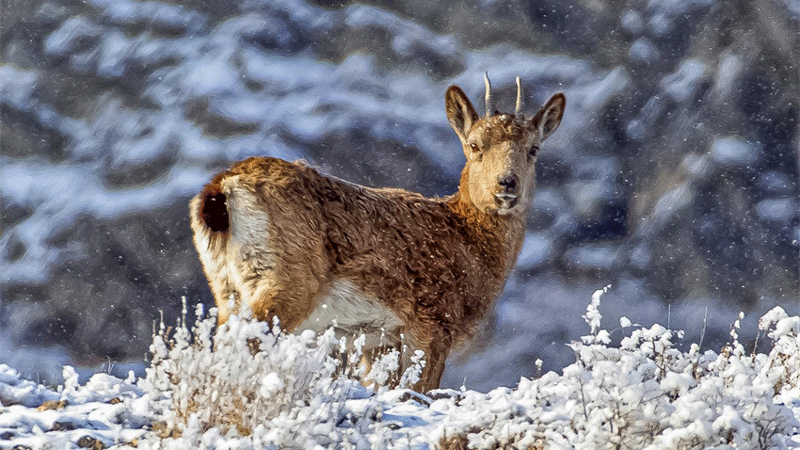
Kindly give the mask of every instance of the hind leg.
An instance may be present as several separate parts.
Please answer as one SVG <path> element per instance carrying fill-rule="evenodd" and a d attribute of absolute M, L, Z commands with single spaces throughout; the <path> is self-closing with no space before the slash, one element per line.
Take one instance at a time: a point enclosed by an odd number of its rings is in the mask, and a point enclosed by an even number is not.
<path fill-rule="evenodd" d="M 424 393 L 439 387 L 440 380 L 443 373 L 448 352 L 450 347 L 449 342 L 449 338 L 426 336 L 422 338 L 412 338 L 405 340 L 406 347 L 403 352 L 400 373 L 403 373 L 414 364 L 412 359 L 418 349 L 424 351 L 424 366 L 421 372 L 419 381 L 411 386 L 412 389 L 418 392 Z"/>
<path fill-rule="evenodd" d="M 305 320 L 314 308 L 314 299 L 319 289 L 319 283 L 309 283 L 308 279 L 302 280 L 297 277 L 292 277 L 284 282 L 263 282 L 261 288 L 256 290 L 248 303 L 256 320 L 268 322 L 272 324 L 275 317 L 279 318 L 281 330 L 292 331 Z"/>

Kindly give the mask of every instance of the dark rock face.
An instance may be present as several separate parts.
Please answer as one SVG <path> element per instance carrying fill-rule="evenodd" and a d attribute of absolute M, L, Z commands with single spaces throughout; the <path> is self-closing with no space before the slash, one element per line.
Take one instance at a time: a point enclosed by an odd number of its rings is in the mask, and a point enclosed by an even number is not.
<path fill-rule="evenodd" d="M 178 316 L 183 295 L 191 304 L 212 302 L 191 242 L 186 203 L 216 171 L 252 154 L 306 159 L 328 173 L 363 184 L 407 188 L 428 195 L 445 195 L 454 190 L 464 156 L 443 115 L 443 94 L 448 84 L 459 83 L 477 103 L 482 94 L 481 72 L 490 71 L 499 109 L 510 109 L 514 98 L 513 76 L 522 75 L 529 111 L 555 91 L 566 91 L 569 105 L 563 126 L 546 144 L 539 161 L 539 187 L 529 223 L 530 234 L 507 297 L 535 291 L 533 283 L 636 286 L 618 295 L 628 298 L 649 294 L 670 305 L 700 299 L 760 311 L 774 304 L 795 305 L 800 292 L 800 197 L 798 155 L 800 12 L 792 1 L 609 1 L 479 2 L 375 1 L 370 5 L 333 2 L 283 3 L 255 0 L 236 2 L 45 1 L 1 0 L 0 17 L 0 324 L 13 345 L 62 346 L 80 363 L 141 357 L 149 344 L 153 321 L 162 311 L 168 324 Z M 560 317 L 535 334 L 540 341 L 565 341 L 576 336 Z M 532 361 L 552 350 L 528 351 L 520 358 Z M 575 297 L 564 302 L 584 305 L 589 299 Z"/>

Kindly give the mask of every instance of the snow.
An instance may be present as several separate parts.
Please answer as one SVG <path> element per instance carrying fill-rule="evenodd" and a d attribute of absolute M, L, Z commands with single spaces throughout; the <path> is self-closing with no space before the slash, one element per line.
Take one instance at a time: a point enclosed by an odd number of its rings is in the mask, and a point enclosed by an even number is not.
<path fill-rule="evenodd" d="M 189 10 L 182 6 L 166 4 L 154 1 L 136 2 L 125 0 L 90 0 L 93 5 L 103 8 L 103 17 L 113 24 L 134 24 L 145 21 L 167 28 L 180 29 L 185 29 L 195 32 L 206 27 L 206 18 L 200 13 Z"/>
<path fill-rule="evenodd" d="M 735 81 L 739 76 L 743 69 L 743 65 L 742 58 L 738 55 L 729 53 L 725 53 L 718 64 L 717 73 L 714 79 L 715 88 L 723 95 L 727 95 L 735 89 Z"/>
<path fill-rule="evenodd" d="M 47 242 L 56 232 L 54 224 L 71 224 L 80 213 L 104 217 L 154 209 L 175 198 L 192 196 L 213 174 L 205 169 L 207 161 L 218 159 L 233 160 L 264 153 L 292 160 L 305 157 L 300 149 L 290 147 L 274 133 L 256 133 L 222 139 L 206 136 L 183 114 L 188 103 L 206 99 L 213 113 L 262 130 L 281 130 L 302 141 L 315 141 L 363 122 L 376 137 L 403 141 L 420 147 L 430 159 L 457 175 L 463 156 L 451 146 L 453 139 L 440 105 L 447 82 L 463 85 L 472 95 L 482 91 L 482 80 L 471 75 L 490 69 L 496 85 L 511 84 L 520 73 L 526 85 L 542 84 L 538 80 L 559 80 L 570 98 L 570 110 L 560 134 L 569 137 L 626 85 L 624 70 L 599 73 L 588 63 L 560 56 L 541 56 L 499 45 L 463 54 L 468 68 L 456 78 L 434 82 L 422 74 L 398 68 L 387 73 L 371 57 L 356 53 L 335 64 L 311 54 L 288 57 L 264 52 L 242 44 L 242 37 L 271 28 L 263 13 L 249 13 L 223 21 L 202 38 L 190 33 L 173 37 L 132 37 L 109 26 L 147 20 L 168 28 L 202 29 L 207 26 L 202 15 L 179 6 L 150 2 L 92 0 L 100 15 L 111 22 L 99 24 L 84 16 L 70 17 L 45 40 L 45 51 L 52 56 L 70 56 L 70 64 L 80 73 L 111 79 L 121 78 L 127 67 L 153 67 L 175 59 L 182 63 L 157 69 L 147 81 L 143 96 L 159 107 L 158 111 L 138 111 L 113 100 L 101 105 L 93 118 L 77 119 L 61 115 L 36 99 L 37 72 L 6 66 L 0 67 L 0 99 L 19 107 L 65 135 L 72 143 L 69 161 L 50 165 L 13 160 L 0 164 L 0 189 L 14 204 L 35 206 L 37 212 L 9 231 L 21 240 L 28 251 L 15 261 L 0 261 L 0 269 L 11 279 L 29 282 L 46 279 L 52 266 L 63 259 L 62 253 Z M 356 27 L 382 27 L 391 32 L 401 54 L 410 45 L 426 46 L 441 54 L 462 54 L 451 35 L 437 35 L 415 23 L 367 6 L 347 7 L 336 18 L 332 13 L 296 2 L 269 5 L 293 15 L 309 16 L 308 27 L 330 27 L 342 20 Z M 146 187 L 128 186 L 126 192 L 109 190 L 104 181 L 108 168 L 145 165 L 172 153 L 179 162 L 164 178 L 170 181 L 156 182 Z M 255 80 L 267 87 L 255 94 L 244 83 Z M 97 44 L 97 49 L 76 53 L 88 40 Z M 52 180 L 45 185 L 31 183 L 34 178 Z M 384 95 L 375 95 L 374 89 L 392 90 Z M 556 136 L 550 148 L 563 147 Z M 109 165 L 101 163 L 110 154 Z M 37 201 L 49 203 L 44 208 Z"/>
<path fill-rule="evenodd" d="M 755 209 L 758 216 L 764 220 L 784 223 L 788 224 L 798 207 L 797 202 L 791 198 L 770 198 L 761 201 L 755 205 Z"/>
<path fill-rule="evenodd" d="M 319 2 L 247 0 L 233 18 L 219 21 L 205 11 L 160 1 L 88 0 L 90 7 L 65 20 L 58 11 L 41 40 L 48 64 L 29 71 L 11 63 L 0 66 L 0 101 L 67 140 L 63 158 L 0 156 L 0 190 L 6 203 L 33 211 L 0 233 L 0 248 L 23 248 L 14 258 L 0 258 L 0 278 L 15 283 L 46 283 L 52 270 L 81 250 L 77 241 L 60 247 L 52 242 L 82 216 L 109 220 L 148 212 L 195 194 L 221 163 L 263 153 L 287 159 L 314 158 L 304 152 L 329 136 L 364 130 L 371 141 L 395 140 L 417 148 L 456 180 L 463 158 L 442 109 L 442 95 L 448 84 L 460 84 L 474 100 L 484 93 L 480 73 L 488 69 L 502 104 L 513 102 L 514 77 L 522 75 L 530 110 L 554 91 L 563 90 L 570 99 L 562 127 L 547 143 L 547 163 L 566 173 L 545 179 L 536 194 L 534 221 L 548 215 L 554 226 L 531 228 L 508 286 L 511 293 L 498 304 L 494 336 L 481 343 L 464 370 L 446 375 L 448 386 L 459 386 L 465 378 L 469 388 L 482 390 L 515 383 L 521 372 L 533 376 L 535 360 L 543 359 L 546 370 L 567 366 L 571 355 L 560 342 L 579 339 L 577 328 L 589 282 L 571 277 L 548 276 L 542 272 L 569 265 L 589 274 L 612 269 L 626 256 L 615 241 L 573 241 L 579 226 L 602 216 L 603 206 L 620 199 L 634 205 L 614 181 L 639 168 L 622 163 L 617 146 L 596 137 L 610 106 L 623 104 L 637 112 L 641 101 L 647 105 L 631 126 L 631 141 L 668 133 L 659 128 L 677 122 L 672 103 L 699 95 L 709 82 L 717 90 L 736 92 L 753 63 L 733 46 L 718 63 L 694 52 L 671 54 L 668 35 L 710 1 L 653 1 L 625 6 L 622 27 L 631 34 L 630 57 L 644 59 L 652 70 L 679 56 L 659 73 L 640 72 L 563 51 L 548 56 L 513 43 L 495 45 L 496 40 L 461 42 L 452 25 L 432 27 L 408 15 L 366 5 L 318 8 Z M 685 155 L 690 181 L 672 183 L 655 192 L 650 230 L 666 229 L 678 213 L 689 211 L 705 175 L 724 168 L 763 168 L 770 144 L 758 144 L 753 130 L 722 125 L 707 132 L 720 133 L 718 139 L 679 146 L 695 153 Z M 18 369 L 23 377 L 57 379 L 62 364 L 76 363 L 60 345 L 44 349 L 20 346 L 23 327 L 47 316 L 41 304 L 27 301 L 3 305 L 3 328 L 0 332 L 0 361 Z M 86 114 L 64 110 L 46 94 L 60 61 L 67 75 L 125 88 L 132 79 L 143 87 L 131 91 L 148 106 L 140 109 L 107 91 Z M 794 226 L 791 237 L 799 240 L 795 178 L 780 169 L 755 181 L 769 186 L 768 196 L 758 197 L 752 212 L 769 230 Z M 733 313 L 725 308 L 735 299 L 713 297 L 713 291 L 672 306 L 672 322 L 696 337 L 703 324 L 702 307 L 712 306 L 706 346 L 716 331 L 727 332 Z M 668 322 L 666 306 L 641 281 L 622 298 L 622 284 L 614 280 L 617 298 L 607 301 L 612 326 L 623 312 L 631 323 Z M 321 42 L 333 37 L 335 27 L 348 27 L 347 34 L 388 35 L 387 53 L 357 46 L 340 54 L 316 53 L 313 46 L 292 43 L 293 39 Z M 242 133 L 223 137 L 206 132 L 185 113 L 205 101 L 210 115 L 251 127 Z M 130 168 L 162 164 L 170 169 L 151 182 L 122 186 L 108 185 L 110 169 L 124 173 Z M 630 257 L 637 269 L 651 274 L 660 240 L 642 239 Z M 436 74 L 426 55 L 437 61 L 453 61 L 455 69 Z M 778 300 L 767 295 L 758 299 L 754 314 L 762 313 Z M 263 36 L 279 41 L 274 50 L 252 42 Z M 653 92 L 642 88 L 641 77 L 652 78 Z M 80 383 L 85 383 L 91 370 L 78 368 Z M 126 368 L 117 364 L 113 373 L 125 379 Z M 693 125 L 710 127 L 702 114 Z M 796 15 L 798 8 L 793 1 L 783 0 Z M 797 302 L 783 302 L 796 315 Z M 631 214 L 629 221 L 645 221 Z"/>
<path fill-rule="evenodd" d="M 91 39 L 98 39 L 103 31 L 103 29 L 81 15 L 67 19 L 59 29 L 49 36 L 45 42 L 45 52 L 52 55 L 64 55 L 79 47 L 82 40 Z"/>
<path fill-rule="evenodd" d="M 12 204 L 36 204 L 36 211 L 25 221 L 29 226 L 17 228 L 15 235 L 26 247 L 25 255 L 12 263 L 4 265 L 3 269 L 5 277 L 28 281 L 45 280 L 48 275 L 42 271 L 43 261 L 57 261 L 60 252 L 47 245 L 47 237 L 57 233 L 64 224 L 72 223 L 80 214 L 89 212 L 98 217 L 114 217 L 132 209 L 139 210 L 168 203 L 170 198 L 190 195 L 198 190 L 211 177 L 211 172 L 202 169 L 176 166 L 170 169 L 167 175 L 157 182 L 136 189 L 120 190 L 108 190 L 101 175 L 94 173 L 94 164 L 90 163 L 66 167 L 59 164 L 31 166 L 25 162 L 10 162 L 0 166 L 0 189 Z M 43 179 L 49 180 L 58 179 L 59 183 L 41 183 Z M 0 245 L 7 239 L 7 235 L 0 238 Z"/>
<path fill-rule="evenodd" d="M 620 21 L 622 26 L 625 31 L 632 34 L 636 34 L 640 33 L 643 27 L 643 20 L 640 13 L 634 10 L 628 10 L 621 16 Z"/>
<path fill-rule="evenodd" d="M 526 232 L 522 247 L 519 255 L 517 259 L 516 267 L 521 270 L 528 270 L 541 267 L 551 259 L 554 252 L 553 245 L 553 240 L 545 233 L 538 233 Z"/>
<path fill-rule="evenodd" d="M 603 244 L 594 244 L 590 243 L 569 249 L 565 253 L 564 258 L 571 266 L 585 270 L 608 270 L 612 269 L 616 261 L 617 252 L 615 248 L 609 245 Z"/>
<path fill-rule="evenodd" d="M 35 88 L 38 76 L 35 72 L 21 69 L 8 65 L 0 65 L 0 80 L 4 80 L 0 85 L 0 100 L 8 103 L 16 107 L 22 107 Z"/>
<path fill-rule="evenodd" d="M 515 388 L 498 388 L 486 393 L 467 390 L 435 390 L 423 395 L 405 389 L 367 388 L 342 374 L 336 347 L 345 348 L 331 333 L 292 335 L 234 315 L 227 324 L 214 330 L 215 315 L 199 319 L 191 330 L 182 321 L 171 335 L 163 323 L 151 346 L 152 361 L 145 377 L 137 378 L 131 373 L 125 380 L 100 372 L 81 385 L 76 370 L 64 367 L 64 385 L 49 388 L 24 379 L 15 370 L 0 364 L 0 435 L 8 447 L 77 449 L 91 444 L 105 448 L 171 449 L 342 448 L 429 449 L 454 438 L 472 448 L 531 448 L 577 449 L 616 448 L 645 449 L 698 448 L 713 449 L 800 448 L 800 319 L 776 308 L 760 318 L 759 327 L 774 343 L 769 353 L 748 353 L 735 338 L 719 352 L 700 353 L 694 343 L 686 353 L 675 348 L 682 334 L 659 325 L 643 328 L 623 318 L 624 335 L 601 328 L 601 298 L 607 288 L 595 292 L 584 316 L 590 334 L 571 344 L 577 360 L 559 375 L 551 371 L 537 378 L 521 378 Z"/>
<path fill-rule="evenodd" d="M 642 37 L 635 40 L 631 45 L 629 51 L 629 55 L 632 60 L 638 60 L 646 63 L 655 61 L 659 58 L 660 54 L 656 45 L 651 40 L 646 37 Z"/>
<path fill-rule="evenodd" d="M 750 143 L 737 136 L 719 136 L 712 142 L 710 150 L 711 156 L 713 160 L 723 166 L 740 167 L 745 167 L 751 165 L 756 161 L 759 148 L 757 144 Z"/>
<path fill-rule="evenodd" d="M 438 53 L 451 55 L 460 53 L 458 42 L 452 36 L 441 36 L 431 32 L 427 28 L 403 19 L 382 9 L 370 6 L 358 5 L 349 7 L 345 12 L 344 22 L 348 25 L 355 28 L 363 28 L 372 27 L 385 29 L 393 36 L 392 43 L 393 50 L 405 56 L 413 56 L 412 51 L 415 46 L 422 48 L 429 47 Z"/>
<path fill-rule="evenodd" d="M 706 78 L 706 65 L 700 61 L 695 59 L 688 59 L 682 62 L 677 72 L 667 76 L 662 81 L 663 88 L 666 94 L 677 102 L 684 102 L 692 98 L 702 83 Z"/>

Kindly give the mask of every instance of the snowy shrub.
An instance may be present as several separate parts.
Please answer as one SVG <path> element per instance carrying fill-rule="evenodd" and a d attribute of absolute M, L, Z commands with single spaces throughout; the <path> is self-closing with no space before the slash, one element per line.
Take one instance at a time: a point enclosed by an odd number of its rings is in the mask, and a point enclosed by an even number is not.
<path fill-rule="evenodd" d="M 144 380 L 121 380 L 106 374 L 96 374 L 82 386 L 74 369 L 64 368 L 65 384 L 55 391 L 21 379 L 13 370 L 0 365 L 0 435 L 3 448 L 84 448 L 89 441 L 148 450 L 225 449 L 460 449 L 527 450 L 550 449 L 769 449 L 800 448 L 800 319 L 775 308 L 759 320 L 760 335 L 773 341 L 770 353 L 747 352 L 738 339 L 739 319 L 732 324 L 730 341 L 719 352 L 701 351 L 695 343 L 682 352 L 681 334 L 658 325 L 643 328 L 622 317 L 619 329 L 608 331 L 601 327 L 600 303 L 602 291 L 595 293 L 584 317 L 590 333 L 571 345 L 577 359 L 560 374 L 551 372 L 534 379 L 522 378 L 515 389 L 502 387 L 487 393 L 466 390 L 436 390 L 423 395 L 406 389 L 366 388 L 346 375 L 359 373 L 362 339 L 349 343 L 336 340 L 330 331 L 322 335 L 281 333 L 277 327 L 233 316 L 219 328 L 214 317 L 200 317 L 190 331 L 183 319 L 172 333 L 162 325 L 153 339 L 151 365 Z M 398 364 L 395 352 L 379 357 L 365 381 L 377 385 L 389 379 Z M 422 355 L 416 354 L 417 366 L 400 377 L 411 384 L 422 368 Z"/>
<path fill-rule="evenodd" d="M 151 346 L 152 361 L 145 378 L 140 383 L 153 398 L 168 398 L 170 405 L 164 416 L 166 423 L 160 428 L 161 436 L 179 438 L 169 448 L 179 448 L 185 444 L 204 448 L 220 436 L 253 436 L 252 442 L 268 442 L 281 447 L 294 446 L 301 442 L 328 442 L 336 436 L 345 441 L 352 435 L 357 442 L 364 433 L 363 424 L 373 422 L 378 415 L 371 400 L 354 405 L 352 401 L 370 398 L 372 392 L 351 378 L 363 376 L 361 364 L 363 337 L 348 345 L 346 339 L 336 340 L 333 328 L 318 337 L 311 331 L 295 334 L 281 332 L 277 322 L 273 326 L 251 319 L 249 311 L 230 316 L 224 325 L 216 326 L 215 308 L 207 318 L 199 304 L 196 324 L 190 330 L 183 318 L 173 332 L 161 323 Z M 379 357 L 365 380 L 381 392 L 387 389 L 382 385 L 397 371 L 399 354 L 395 351 Z M 401 384 L 418 380 L 422 367 L 417 354 L 416 365 L 402 374 Z"/>
<path fill-rule="evenodd" d="M 472 420 L 441 428 L 440 448 L 487 448 L 668 449 L 758 449 L 785 448 L 798 423 L 789 405 L 800 394 L 800 318 L 788 316 L 778 307 L 761 319 L 760 328 L 775 342 L 771 354 L 747 354 L 738 340 L 738 319 L 732 328 L 731 341 L 718 354 L 712 351 L 701 353 L 695 343 L 687 353 L 676 349 L 673 342 L 682 335 L 658 325 L 634 329 L 622 339 L 618 348 L 610 347 L 611 333 L 600 328 L 599 302 L 602 291 L 597 291 L 584 316 L 591 333 L 571 345 L 577 361 L 565 368 L 562 375 L 549 373 L 536 380 L 521 379 L 516 390 L 501 388 L 488 394 L 490 404 L 503 406 L 492 411 L 471 407 L 482 413 L 469 415 Z M 480 401 L 470 395 L 452 404 L 440 406 L 455 416 L 470 403 Z M 623 330 L 630 327 L 630 321 L 624 318 L 620 321 Z"/>
<path fill-rule="evenodd" d="M 332 330 L 317 337 L 312 331 L 297 335 L 281 333 L 277 324 L 270 329 L 269 324 L 247 319 L 247 312 L 241 317 L 233 314 L 227 322 L 215 329 L 216 316 L 204 317 L 200 304 L 195 325 L 190 331 L 184 320 L 180 321 L 174 333 L 169 333 L 162 322 L 151 346 L 152 359 L 144 384 L 150 392 L 170 393 L 175 423 L 197 427 L 201 433 L 216 427 L 223 433 L 233 430 L 245 436 L 265 421 L 276 417 L 297 403 L 323 400 L 325 392 L 332 390 L 337 363 L 330 355 L 336 343 Z"/>

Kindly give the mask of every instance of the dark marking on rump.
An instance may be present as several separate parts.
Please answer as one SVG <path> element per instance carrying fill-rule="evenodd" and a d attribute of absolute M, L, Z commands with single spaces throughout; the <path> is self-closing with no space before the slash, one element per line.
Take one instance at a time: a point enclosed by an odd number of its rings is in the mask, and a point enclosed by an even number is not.
<path fill-rule="evenodd" d="M 218 232 L 223 232 L 228 230 L 230 225 L 226 202 L 226 196 L 222 193 L 216 190 L 210 189 L 205 192 L 203 196 L 203 202 L 200 213 L 202 219 L 211 231 Z"/>

